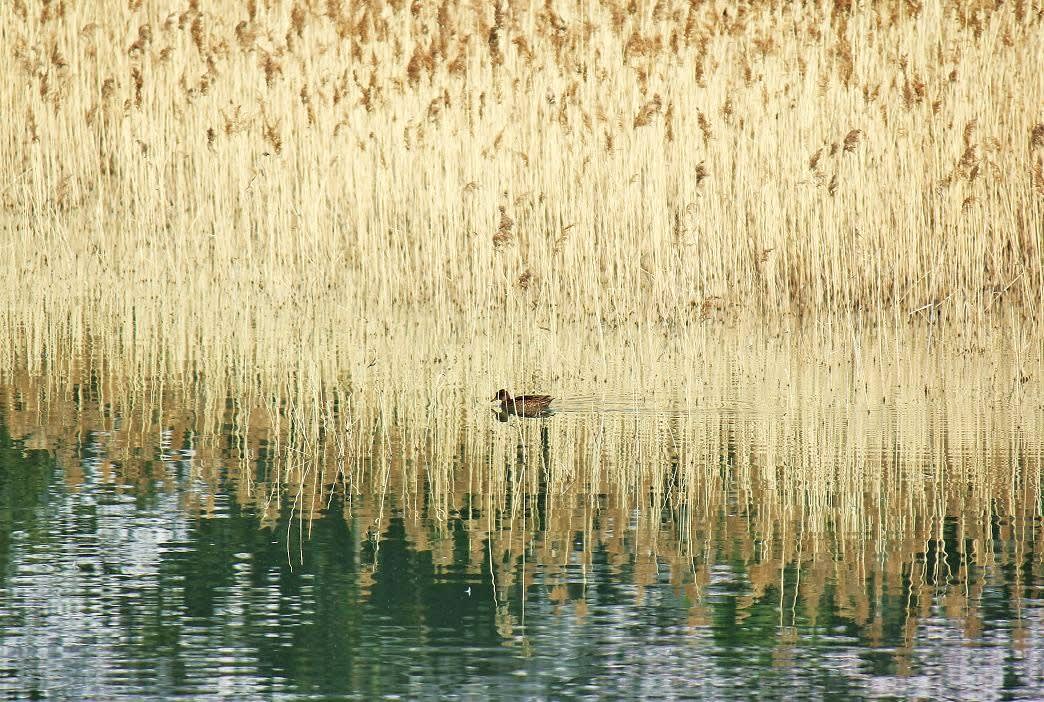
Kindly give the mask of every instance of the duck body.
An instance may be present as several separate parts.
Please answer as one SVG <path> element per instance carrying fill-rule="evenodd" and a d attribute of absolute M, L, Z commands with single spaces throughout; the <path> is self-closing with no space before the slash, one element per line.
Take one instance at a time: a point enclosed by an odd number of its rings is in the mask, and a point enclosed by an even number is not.
<path fill-rule="evenodd" d="M 550 404 L 553 398 L 549 395 L 539 395 L 531 394 L 512 397 L 507 390 L 501 389 L 490 401 L 500 401 L 502 415 L 513 415 L 530 418 L 536 418 L 549 416 L 554 412 L 550 408 Z"/>

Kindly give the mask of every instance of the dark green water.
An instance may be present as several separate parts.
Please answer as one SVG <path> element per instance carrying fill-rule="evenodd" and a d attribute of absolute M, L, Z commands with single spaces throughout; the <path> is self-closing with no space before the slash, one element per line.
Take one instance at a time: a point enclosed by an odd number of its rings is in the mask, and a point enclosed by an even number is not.
<path fill-rule="evenodd" d="M 6 699 L 510 699 L 1041 699 L 1044 695 L 1044 621 L 1039 544 L 1024 537 L 1016 559 L 996 568 L 968 568 L 965 586 L 981 624 L 971 631 L 944 606 L 954 583 L 934 582 L 914 594 L 881 590 L 870 573 L 863 589 L 867 615 L 857 622 L 828 578 L 813 609 L 791 599 L 800 575 L 791 566 L 780 575 L 786 598 L 775 585 L 752 597 L 749 562 L 725 543 L 697 544 L 696 551 L 713 554 L 710 577 L 700 590 L 702 618 L 692 621 L 692 594 L 660 557 L 647 586 L 636 587 L 636 560 L 620 559 L 602 541 L 592 547 L 578 528 L 552 579 L 540 557 L 539 504 L 526 537 L 530 546 L 522 558 L 485 557 L 477 570 L 468 543 L 483 523 L 478 509 L 452 513 L 419 544 L 410 540 L 406 513 L 393 506 L 380 535 L 333 503 L 305 534 L 286 514 L 273 528 L 261 528 L 256 514 L 242 512 L 230 495 L 216 491 L 210 517 L 193 516 L 184 506 L 188 470 L 127 487 L 103 478 L 88 439 L 79 452 L 83 482 L 69 489 L 64 466 L 49 452 L 28 449 L 0 426 L 0 696 Z M 1000 527 L 1014 527 L 1015 533 L 1040 533 L 1039 517 L 1012 524 L 998 520 L 994 551 L 1011 553 Z M 942 543 L 929 545 L 922 557 L 931 561 L 956 535 L 950 527 Z M 675 516 L 665 511 L 661 520 L 666 530 Z M 634 533 L 613 536 L 634 544 Z"/>

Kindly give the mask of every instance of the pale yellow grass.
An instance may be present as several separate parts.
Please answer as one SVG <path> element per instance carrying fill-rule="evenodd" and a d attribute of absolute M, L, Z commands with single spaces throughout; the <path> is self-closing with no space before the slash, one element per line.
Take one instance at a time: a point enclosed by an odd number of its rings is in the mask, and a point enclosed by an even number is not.
<path fill-rule="evenodd" d="M 7 118 L 0 125 L 0 221 L 5 237 L 0 265 L 9 324 L 41 309 L 88 324 L 114 317 L 136 324 L 188 323 L 215 344 L 266 316 L 341 326 L 406 305 L 464 328 L 481 326 L 503 310 L 550 322 L 691 324 L 710 314 L 817 315 L 858 310 L 878 318 L 930 317 L 979 327 L 1003 307 L 1035 319 L 1041 306 L 1044 204 L 1044 75 L 1039 71 L 1044 21 L 1032 3 L 844 3 L 743 5 L 679 2 L 321 3 L 287 2 L 4 3 L 0 10 L 0 100 Z"/>
<path fill-rule="evenodd" d="M 385 533 L 391 513 L 403 514 L 417 547 L 470 503 L 482 509 L 482 526 L 467 537 L 475 569 L 495 547 L 522 561 L 536 548 L 551 577 L 576 532 L 634 567 L 636 584 L 652 583 L 662 556 L 693 597 L 693 622 L 705 616 L 698 594 L 720 557 L 709 544 L 734 544 L 749 569 L 754 598 L 795 566 L 806 571 L 800 596 L 811 598 L 831 579 L 857 621 L 867 623 L 865 584 L 910 596 L 928 617 L 926 550 L 956 523 L 961 551 L 956 567 L 1042 567 L 1023 558 L 1041 539 L 1042 366 L 1040 332 L 1044 203 L 1043 20 L 1032 4 L 894 3 L 835 5 L 639 3 L 117 3 L 0 3 L 0 232 L 0 412 L 16 440 L 55 453 L 73 489 L 85 480 L 76 447 L 89 434 L 103 449 L 100 477 L 129 489 L 158 480 L 173 491 L 177 447 L 193 451 L 185 508 L 206 515 L 223 489 L 270 526 L 289 504 L 305 526 L 339 497 L 361 533 Z M 554 393 L 565 411 L 547 423 L 496 423 L 485 403 L 500 386 Z M 547 523 L 537 537 L 525 500 L 545 500 Z M 954 591 L 974 629 L 977 593 Z"/>

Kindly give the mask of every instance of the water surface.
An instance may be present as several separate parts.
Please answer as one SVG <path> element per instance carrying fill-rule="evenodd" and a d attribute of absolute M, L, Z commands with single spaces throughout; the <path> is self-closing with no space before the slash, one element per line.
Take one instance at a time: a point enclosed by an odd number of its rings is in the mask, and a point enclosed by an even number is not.
<path fill-rule="evenodd" d="M 206 387 L 106 391 L 104 378 L 55 385 L 51 376 L 13 375 L 0 391 L 0 687 L 5 699 L 379 699 L 795 698 L 800 699 L 1038 699 L 1044 696 L 1044 607 L 1039 418 L 1023 404 L 925 397 L 923 391 L 882 403 L 864 386 L 832 394 L 804 385 L 799 393 L 768 376 L 732 377 L 697 398 L 623 392 L 568 396 L 550 420 L 498 423 L 483 405 L 426 423 L 391 404 L 365 443 L 340 444 L 329 434 L 313 443 L 246 408 L 242 395 L 200 404 Z"/>

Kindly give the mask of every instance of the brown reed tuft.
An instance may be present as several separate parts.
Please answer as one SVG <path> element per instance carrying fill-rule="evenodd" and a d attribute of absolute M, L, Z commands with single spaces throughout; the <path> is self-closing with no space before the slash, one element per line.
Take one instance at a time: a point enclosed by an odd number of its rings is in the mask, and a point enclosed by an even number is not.
<path fill-rule="evenodd" d="M 1036 123 L 1031 130 L 1030 143 L 1030 149 L 1032 150 L 1044 147 L 1044 123 Z"/>
<path fill-rule="evenodd" d="M 633 121 L 633 127 L 636 128 L 647 126 L 652 120 L 652 118 L 660 112 L 662 107 L 662 100 L 658 94 L 656 94 L 640 108 Z"/>
<path fill-rule="evenodd" d="M 507 216 L 505 206 L 499 206 L 499 221 L 497 230 L 493 237 L 493 242 L 495 247 L 500 247 L 507 243 L 511 240 L 512 236 L 511 232 L 514 225 L 513 220 Z"/>
<path fill-rule="evenodd" d="M 854 151 L 858 144 L 862 133 L 860 129 L 851 129 L 846 135 L 843 141 L 843 148 L 844 152 L 850 152 Z"/>

